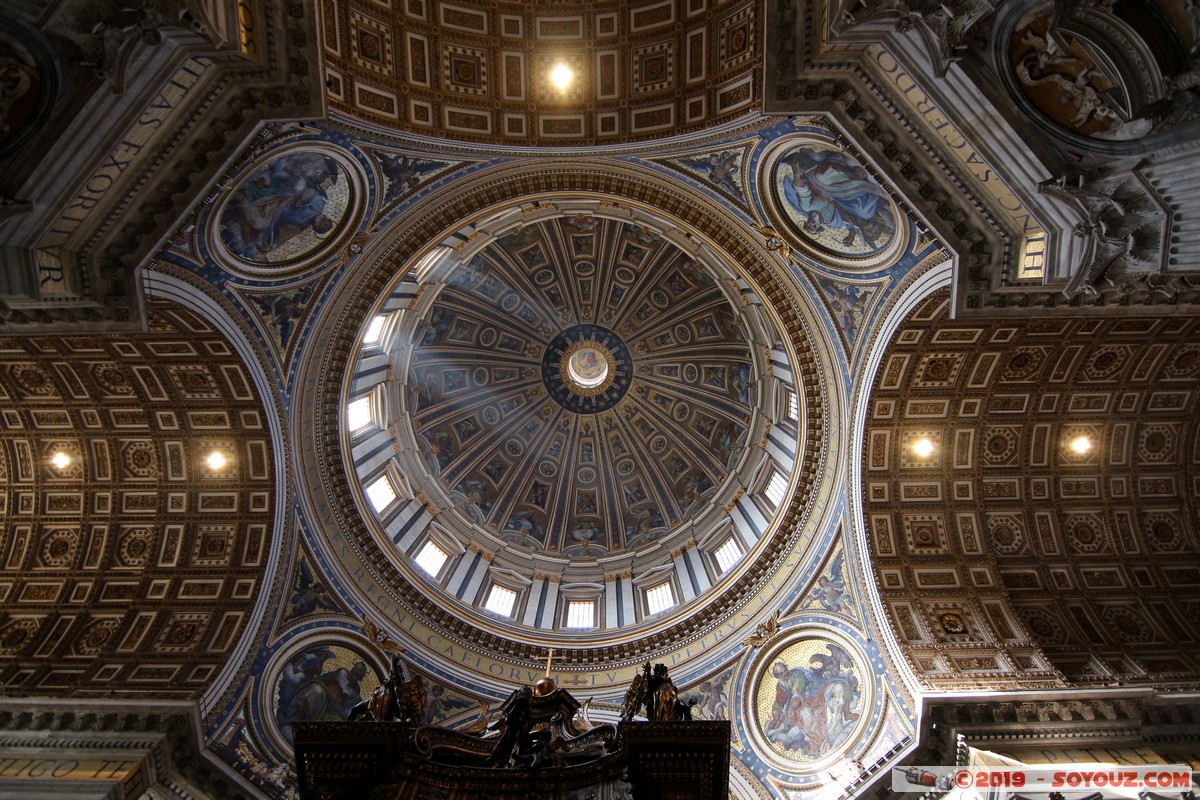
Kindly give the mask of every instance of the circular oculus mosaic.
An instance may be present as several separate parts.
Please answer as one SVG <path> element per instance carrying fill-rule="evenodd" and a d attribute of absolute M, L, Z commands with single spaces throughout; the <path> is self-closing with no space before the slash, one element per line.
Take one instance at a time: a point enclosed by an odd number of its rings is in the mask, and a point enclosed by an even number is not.
<path fill-rule="evenodd" d="M 580 392 L 595 390 L 607 382 L 611 364 L 611 353 L 593 341 L 578 342 L 569 355 L 565 355 L 563 359 L 566 375 L 572 388 Z"/>
<path fill-rule="evenodd" d="M 623 398 L 630 385 L 633 372 L 632 359 L 628 348 L 616 333 L 600 326 L 583 323 L 564 330 L 552 339 L 542 359 L 542 376 L 547 392 L 565 410 L 579 414 L 595 414 L 613 407 Z"/>

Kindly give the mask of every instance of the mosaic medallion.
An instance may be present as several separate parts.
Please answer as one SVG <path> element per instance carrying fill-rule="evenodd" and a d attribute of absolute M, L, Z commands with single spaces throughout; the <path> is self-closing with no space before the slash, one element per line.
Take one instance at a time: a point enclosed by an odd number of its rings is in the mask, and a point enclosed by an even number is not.
<path fill-rule="evenodd" d="M 1131 97 L 1120 70 L 1114 69 L 1109 61 L 1099 62 L 1093 57 L 1095 32 L 1057 27 L 1051 8 L 1038 7 L 1019 22 L 1009 41 L 1009 65 L 1020 91 L 1037 110 L 1056 125 L 1067 131 L 1098 139 L 1127 140 L 1139 138 L 1149 132 L 1152 125 L 1150 118 L 1131 112 L 1138 104 Z"/>
<path fill-rule="evenodd" d="M 3 86 L 3 101 L 0 105 L 0 154 L 9 151 L 35 132 L 39 115 L 47 104 L 47 82 L 41 66 L 31 50 L 15 36 L 0 32 L 0 64 L 3 68 L 0 82 Z"/>
<path fill-rule="evenodd" d="M 274 728 L 289 746 L 292 741 L 292 723 L 298 721 L 344 721 L 352 707 L 369 696 L 381 682 L 371 659 L 355 649 L 339 645 L 313 645 L 291 655 L 276 667 L 273 694 Z"/>
<path fill-rule="evenodd" d="M 257 167 L 238 183 L 220 211 L 217 236 L 223 249 L 240 262 L 250 265 L 269 266 L 290 265 L 320 254 L 338 238 L 351 214 L 356 198 L 356 173 L 342 157 L 326 149 L 298 149 L 279 156 Z"/>
<path fill-rule="evenodd" d="M 752 729 L 767 751 L 789 767 L 819 769 L 843 755 L 856 742 L 867 722 L 873 690 L 873 679 L 856 648 L 818 633 L 787 641 L 762 662 L 750 695 Z"/>
<path fill-rule="evenodd" d="M 552 339 L 542 359 L 542 377 L 548 393 L 563 408 L 574 413 L 593 414 L 609 409 L 620 401 L 629 387 L 632 376 L 632 359 L 627 347 L 617 334 L 601 326 L 582 324 L 567 329 Z"/>
<path fill-rule="evenodd" d="M 819 256 L 836 260 L 847 266 L 871 267 L 883 266 L 898 253 L 900 243 L 900 213 L 888 193 L 857 159 L 833 142 L 814 136 L 799 136 L 782 142 L 770 152 L 770 169 L 764 172 L 764 188 L 771 201 L 771 209 L 782 229 L 789 231 L 799 245 Z"/>

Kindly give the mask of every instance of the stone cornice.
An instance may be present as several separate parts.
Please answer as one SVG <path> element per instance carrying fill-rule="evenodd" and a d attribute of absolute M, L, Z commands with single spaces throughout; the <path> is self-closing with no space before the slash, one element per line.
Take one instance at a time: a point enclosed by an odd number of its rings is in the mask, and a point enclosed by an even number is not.
<path fill-rule="evenodd" d="M 66 132 L 50 149 L 45 161 L 69 166 L 67 175 L 52 182 L 36 171 L 12 199 L 29 205 L 14 205 L 5 219 L 8 237 L 4 268 L 24 276 L 12 286 L 0 314 L 0 330 L 17 333 L 42 331 L 50 324 L 57 330 L 92 331 L 140 329 L 144 323 L 134 269 L 154 252 L 186 213 L 193 199 L 265 120 L 313 118 L 323 115 L 316 30 L 316 9 L 296 1 L 288 4 L 262 4 L 258 57 L 241 54 L 234 40 L 215 48 L 202 39 L 172 45 L 162 56 L 146 54 L 115 103 L 102 82 L 80 117 L 95 118 L 106 136 L 89 136 L 83 145 Z M 44 253 L 53 253 L 51 269 L 65 277 L 66 292 L 49 293 Z"/>
<path fill-rule="evenodd" d="M 1200 280 L 1185 259 L 1174 265 L 1146 263 L 1144 251 L 1154 238 L 1139 231 L 1135 241 L 1111 233 L 1124 230 L 1125 220 L 1105 219 L 1106 226 L 1088 224 L 1088 214 L 1042 187 L 1070 172 L 1071 159 L 1041 132 L 1025 139 L 1032 120 L 1014 105 L 996 78 L 996 66 L 954 44 L 955 35 L 985 42 L 992 33 L 991 13 L 970 21 L 974 27 L 949 37 L 944 9 L 915 2 L 858 4 L 853 18 L 834 9 L 844 4 L 800 4 L 790 0 L 777 0 L 768 5 L 767 62 L 764 108 L 775 113 L 829 113 L 863 152 L 899 167 L 887 176 L 915 210 L 959 258 L 956 268 L 955 315 L 960 316 L 1043 316 L 1049 313 L 1098 314 L 1192 313 L 1200 299 Z M 1175 141 L 1160 137 L 1113 149 L 1098 139 L 1095 157 L 1082 163 L 1104 163 L 1135 151 L 1147 160 L 1129 172 L 1172 171 L 1183 158 Z M 1016 273 L 1030 219 L 1039 223 L 1046 255 L 1042 277 L 1023 278 Z M 1181 202 L 1176 189 L 1172 202 L 1158 202 L 1167 214 L 1162 241 L 1178 239 L 1183 230 L 1172 215 Z M 975 149 L 963 164 L 950 157 L 964 140 Z M 888 141 L 888 127 L 905 130 L 898 144 Z M 1012 206 L 993 187 L 1006 186 Z M 895 69 L 888 75 L 882 60 Z"/>
<path fill-rule="evenodd" d="M 189 702 L 134 702 L 113 700 L 55 699 L 0 698 L 0 751 L 36 752 L 41 759 L 66 758 L 84 759 L 94 752 L 108 759 L 119 753 L 135 760 L 144 758 L 152 767 L 150 777 L 160 790 L 169 794 L 188 797 L 199 791 L 205 796 L 234 798 L 252 795 L 242 778 L 233 774 L 229 766 L 204 753 L 197 705 Z M 26 786 L 38 786 L 44 781 L 27 781 Z M 102 783 L 105 779 L 102 773 L 95 780 Z"/>

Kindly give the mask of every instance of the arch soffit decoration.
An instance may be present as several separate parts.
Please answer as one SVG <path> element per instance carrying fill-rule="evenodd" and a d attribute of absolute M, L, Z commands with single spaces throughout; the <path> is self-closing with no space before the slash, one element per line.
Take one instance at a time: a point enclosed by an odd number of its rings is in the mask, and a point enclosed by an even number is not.
<path fill-rule="evenodd" d="M 948 258 L 938 263 L 931 263 L 925 268 L 917 267 L 904 277 L 905 287 L 895 292 L 889 309 L 883 314 L 872 344 L 867 350 L 863 369 L 855 379 L 850 399 L 850 433 L 847 452 L 855 454 L 864 452 L 866 424 L 870 411 L 872 391 L 879 370 L 897 329 L 920 304 L 937 291 L 950 287 L 954 279 L 954 261 Z M 862 582 L 862 590 L 885 651 L 906 690 L 916 696 L 923 688 L 889 617 L 875 575 L 863 502 L 864 478 L 861 459 L 854 457 L 848 461 L 848 500 L 846 512 L 847 547 L 868 579 Z"/>
<path fill-rule="evenodd" d="M 255 650 L 260 649 L 268 632 L 262 624 L 269 610 L 278 607 L 278 596 L 284 586 L 285 571 L 280 570 L 280 564 L 285 562 L 285 531 L 292 529 L 294 516 L 292 473 L 292 439 L 285 429 L 283 401 L 274 373 L 264 367 L 270 361 L 245 328 L 243 318 L 228 309 L 226 300 L 216 297 L 207 283 L 197 280 L 191 274 L 163 262 L 153 262 L 140 272 L 146 297 L 173 302 L 198 314 L 213 325 L 230 343 L 252 380 L 261 400 L 271 441 L 275 484 L 274 522 L 269 537 L 265 575 L 272 576 L 269 590 L 259 592 L 251 617 L 226 664 L 200 700 L 202 714 L 212 714 L 236 698 L 246 685 Z"/>

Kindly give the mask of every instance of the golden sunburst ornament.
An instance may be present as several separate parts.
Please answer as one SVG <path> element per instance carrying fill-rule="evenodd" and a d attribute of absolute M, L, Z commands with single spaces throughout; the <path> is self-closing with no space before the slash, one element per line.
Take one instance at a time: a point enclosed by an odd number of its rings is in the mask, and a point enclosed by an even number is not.
<path fill-rule="evenodd" d="M 583 339 L 572 344 L 563 352 L 559 365 L 559 376 L 564 386 L 577 395 L 585 397 L 595 396 L 604 392 L 611 386 L 616 375 L 615 358 L 611 350 L 593 339 Z"/>

